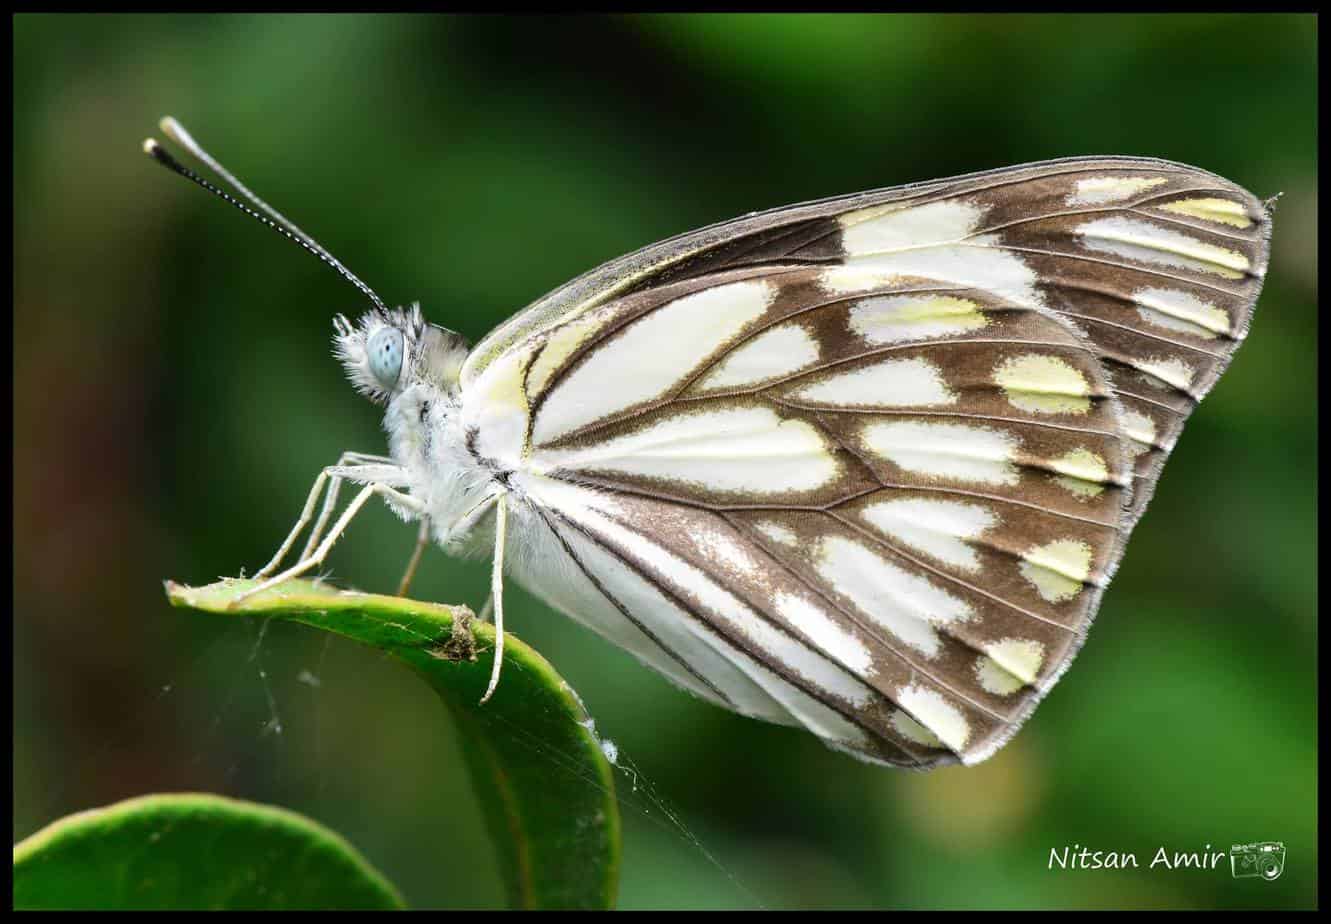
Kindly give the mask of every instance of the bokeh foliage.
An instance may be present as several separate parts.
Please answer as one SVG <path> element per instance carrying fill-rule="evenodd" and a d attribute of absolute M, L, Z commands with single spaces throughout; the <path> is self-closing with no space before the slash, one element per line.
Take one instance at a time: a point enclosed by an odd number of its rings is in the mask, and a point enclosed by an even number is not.
<path fill-rule="evenodd" d="M 429 316 L 475 338 L 544 291 L 606 259 L 666 236 L 761 207 L 1050 157 L 1100 153 L 1152 155 L 1194 163 L 1280 200 L 1269 277 L 1247 345 L 1183 434 L 1078 662 L 1014 742 L 981 768 L 912 775 L 863 766 L 792 730 L 760 725 L 694 701 L 516 588 L 509 593 L 509 625 L 570 679 L 598 723 L 716 861 L 683 836 L 645 786 L 619 781 L 626 816 L 621 907 L 1305 907 L 1316 903 L 1316 18 L 1311 16 L 695 16 L 523 18 L 416 16 L 18 16 L 14 22 L 14 838 L 65 813 L 156 790 L 210 790 L 289 807 L 341 831 L 419 907 L 500 905 L 500 874 L 454 738 L 440 731 L 435 696 L 406 671 L 368 651 L 297 626 L 214 624 L 167 608 L 161 578 L 203 583 L 265 562 L 299 510 L 315 472 L 345 449 L 382 451 L 376 411 L 353 394 L 328 352 L 332 314 L 361 310 L 357 295 L 309 257 L 149 163 L 137 146 L 163 113 L 177 116 L 230 167 L 394 302 L 420 298 Z M 1049 849 L 1073 844 L 1150 855 L 1258 840 L 1285 841 L 1287 872 L 1275 883 L 1231 879 L 1227 871 L 1049 871 Z M 379 509 L 359 519 L 330 559 L 334 577 L 368 590 L 392 590 L 415 534 Z M 488 567 L 428 553 L 415 596 L 480 607 Z"/>

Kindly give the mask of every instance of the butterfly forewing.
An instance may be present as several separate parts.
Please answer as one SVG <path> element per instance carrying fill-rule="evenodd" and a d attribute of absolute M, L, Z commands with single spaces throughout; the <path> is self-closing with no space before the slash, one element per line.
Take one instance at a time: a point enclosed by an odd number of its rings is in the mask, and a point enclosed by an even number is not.
<path fill-rule="evenodd" d="M 831 743 L 872 759 L 911 766 L 983 759 L 1012 734 L 1074 656 L 1162 463 L 1194 403 L 1216 380 L 1246 329 L 1266 261 L 1267 213 L 1248 193 L 1210 174 L 1154 160 L 1104 159 L 1053 162 L 780 210 L 695 232 L 608 264 L 541 301 L 476 347 L 462 381 L 488 410 L 473 420 L 481 447 L 520 438 L 534 523 L 559 563 L 529 564 L 525 579 L 538 589 L 564 581 L 576 591 L 543 590 L 552 602 L 605 632 L 687 688 L 745 714 L 804 726 Z"/>
<path fill-rule="evenodd" d="M 1098 354 L 1122 403 L 1135 461 L 1134 520 L 1154 492 L 1155 480 L 1189 413 L 1220 376 L 1247 330 L 1266 269 L 1270 228 L 1268 207 L 1234 183 L 1193 167 L 1146 158 L 1073 158 L 858 194 L 774 210 L 700 229 L 617 259 L 556 290 L 497 329 L 474 349 L 463 375 L 465 383 L 508 348 L 624 294 L 732 268 L 786 262 L 903 272 L 922 270 L 927 277 L 1001 291 L 1018 301 L 1062 314 Z"/>

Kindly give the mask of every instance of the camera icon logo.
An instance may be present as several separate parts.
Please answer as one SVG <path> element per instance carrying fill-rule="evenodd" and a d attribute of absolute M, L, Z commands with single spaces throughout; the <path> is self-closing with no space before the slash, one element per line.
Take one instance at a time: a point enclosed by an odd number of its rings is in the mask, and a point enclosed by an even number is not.
<path fill-rule="evenodd" d="M 1267 881 L 1273 881 L 1279 878 L 1283 872 L 1286 855 L 1286 850 L 1283 842 L 1256 842 L 1244 845 L 1233 845 L 1230 852 L 1231 870 L 1234 878 L 1259 877 Z"/>

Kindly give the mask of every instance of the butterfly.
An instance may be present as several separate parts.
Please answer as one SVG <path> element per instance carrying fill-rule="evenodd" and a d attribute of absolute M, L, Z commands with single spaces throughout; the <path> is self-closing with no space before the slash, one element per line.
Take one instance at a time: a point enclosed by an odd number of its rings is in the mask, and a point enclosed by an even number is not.
<path fill-rule="evenodd" d="M 1246 334 L 1267 267 L 1272 206 L 1224 178 L 1168 160 L 1116 156 L 1060 159 L 832 198 L 748 215 L 662 241 L 602 265 L 539 299 L 469 348 L 462 336 L 427 321 L 418 305 L 392 310 L 330 254 L 232 177 L 170 118 L 162 130 L 235 189 L 234 199 L 148 141 L 144 150 L 315 253 L 375 303 L 357 322 L 338 317 L 334 348 L 355 388 L 385 408 L 388 455 L 347 454 L 319 475 L 299 522 L 262 574 L 268 588 L 318 565 L 357 511 L 376 494 L 421 532 L 402 590 L 429 540 L 453 554 L 491 553 L 495 621 L 501 645 L 505 575 L 698 697 L 749 717 L 806 729 L 830 746 L 871 762 L 921 769 L 985 760 L 1013 736 L 1074 659 L 1186 419 L 1223 372 Z M 312 518 L 316 522 L 296 564 L 276 570 Z M 343 482 L 362 487 L 329 528 Z"/>

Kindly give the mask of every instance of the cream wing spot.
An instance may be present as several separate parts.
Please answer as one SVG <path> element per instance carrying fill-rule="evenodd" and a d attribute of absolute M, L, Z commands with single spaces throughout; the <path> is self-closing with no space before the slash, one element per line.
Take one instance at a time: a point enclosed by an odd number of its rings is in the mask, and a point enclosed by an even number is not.
<path fill-rule="evenodd" d="M 979 330 L 987 326 L 988 319 L 973 300 L 950 296 L 900 295 L 865 299 L 855 304 L 849 314 L 849 329 L 872 346 L 929 339 Z"/>
<path fill-rule="evenodd" d="M 934 733 L 914 719 L 910 714 L 902 710 L 898 710 L 892 713 L 890 721 L 894 729 L 906 739 L 923 746 L 939 748 L 946 747 L 943 743 Z"/>
<path fill-rule="evenodd" d="M 1212 340 L 1220 334 L 1228 334 L 1230 330 L 1230 318 L 1224 310 L 1189 293 L 1163 288 L 1145 288 L 1135 292 L 1132 297 L 1138 308 L 1138 314 L 1146 322 L 1158 328 L 1190 334 Z"/>
<path fill-rule="evenodd" d="M 1155 421 L 1147 415 L 1132 409 L 1124 409 L 1121 416 L 1123 432 L 1133 441 L 1128 448 L 1134 458 L 1147 451 L 1154 445 L 1157 429 Z"/>
<path fill-rule="evenodd" d="M 944 281 L 951 287 L 983 289 L 996 294 L 1023 308 L 1042 307 L 1045 303 L 1037 287 L 1038 275 L 1015 251 L 1005 249 L 999 234 L 975 235 L 964 242 L 939 245 L 922 242 L 914 248 L 855 259 L 865 266 L 880 271 Z"/>
<path fill-rule="evenodd" d="M 536 443 L 548 442 L 616 412 L 659 397 L 688 376 L 719 349 L 764 315 L 775 294 L 774 286 L 763 280 L 747 280 L 709 288 L 680 298 L 641 317 L 605 341 L 551 389 L 536 416 L 533 434 Z"/>
<path fill-rule="evenodd" d="M 1079 594 L 1090 577 L 1093 552 L 1088 543 L 1075 539 L 1059 539 L 1032 548 L 1024 554 L 1019 569 L 1023 577 L 1034 586 L 1041 597 L 1050 602 L 1066 602 Z"/>
<path fill-rule="evenodd" d="M 1192 366 L 1178 357 L 1154 357 L 1147 360 L 1136 362 L 1135 367 L 1163 383 L 1186 392 L 1191 388 L 1196 372 Z"/>
<path fill-rule="evenodd" d="M 950 749 L 958 753 L 962 752 L 970 738 L 970 727 L 962 711 L 936 691 L 915 685 L 902 688 L 897 698 L 898 702 Z"/>
<path fill-rule="evenodd" d="M 1091 409 L 1090 395 L 1091 387 L 1083 373 L 1064 359 L 1054 356 L 1033 353 L 1011 357 L 1005 360 L 995 369 L 994 379 L 1011 405 L 1019 410 L 1043 414 L 1087 414 Z"/>
<path fill-rule="evenodd" d="M 1156 206 L 1161 210 L 1196 218 L 1210 222 L 1223 224 L 1242 229 L 1250 227 L 1253 223 L 1243 203 L 1221 198 L 1208 197 L 1180 200 Z"/>
<path fill-rule="evenodd" d="M 907 471 L 931 478 L 944 478 L 984 484 L 1012 486 L 1019 482 L 1019 474 L 1013 460 L 1017 445 L 1015 437 L 1001 431 L 969 425 L 912 421 L 869 422 L 862 431 L 863 442 L 872 453 Z"/>
<path fill-rule="evenodd" d="M 716 408 L 665 418 L 640 431 L 579 448 L 564 450 L 537 449 L 530 459 L 538 471 L 606 471 L 650 477 L 722 492 L 749 492 L 758 496 L 817 489 L 834 479 L 841 469 L 824 437 L 808 422 L 784 418 L 767 407 Z"/>
<path fill-rule="evenodd" d="M 819 548 L 816 567 L 820 575 L 838 592 L 874 623 L 928 658 L 937 657 L 943 645 L 935 627 L 968 620 L 974 615 L 970 605 L 938 587 L 922 576 L 911 573 L 887 561 L 857 542 L 838 536 L 824 538 Z"/>
<path fill-rule="evenodd" d="M 1008 673 L 1029 685 L 1034 685 L 1043 666 L 1045 655 L 1045 646 L 1040 642 L 1035 640 L 1014 638 L 1007 638 L 985 646 L 987 656 Z"/>
<path fill-rule="evenodd" d="M 891 287 L 896 284 L 900 277 L 895 273 L 882 271 L 856 264 L 840 264 L 823 269 L 818 276 L 818 286 L 831 295 L 842 295 Z"/>
<path fill-rule="evenodd" d="M 1024 687 L 1024 682 L 986 655 L 982 655 L 976 660 L 974 668 L 976 679 L 984 690 L 996 696 L 1008 696 Z"/>
<path fill-rule="evenodd" d="M 820 355 L 819 343 L 800 325 L 783 325 L 765 332 L 732 352 L 699 383 L 702 389 L 738 388 L 793 374 L 817 362 Z"/>
<path fill-rule="evenodd" d="M 957 396 L 948 386 L 939 367 L 933 363 L 921 358 L 884 360 L 872 365 L 834 374 L 815 383 L 794 389 L 790 394 L 799 401 L 841 407 L 924 407 L 956 404 Z"/>
<path fill-rule="evenodd" d="M 1121 202 L 1135 198 L 1145 191 L 1168 182 L 1165 177 L 1120 176 L 1089 177 L 1076 182 L 1073 192 L 1067 198 L 1067 204 L 1074 206 L 1095 206 Z"/>
<path fill-rule="evenodd" d="M 871 654 L 863 641 L 842 628 L 820 607 L 801 597 L 780 591 L 774 598 L 777 613 L 789 623 L 807 635 L 819 649 L 835 661 L 847 667 L 862 677 L 872 676 L 874 672 Z"/>
<path fill-rule="evenodd" d="M 1098 497 L 1111 481 L 1107 463 L 1102 456 L 1084 447 L 1079 447 L 1051 461 L 1050 466 L 1060 474 L 1055 477 L 1055 482 L 1074 495 L 1083 498 Z"/>
<path fill-rule="evenodd" d="M 717 531 L 703 529 L 689 531 L 687 538 L 702 555 L 724 567 L 747 576 L 754 576 L 761 573 L 761 567 L 745 547 L 727 535 Z"/>
<path fill-rule="evenodd" d="M 1107 217 L 1084 223 L 1075 229 L 1091 249 L 1138 261 L 1202 271 L 1230 279 L 1240 279 L 1251 267 L 1248 258 L 1240 252 L 1210 244 L 1178 231 L 1158 227 L 1148 222 L 1121 217 Z"/>
<path fill-rule="evenodd" d="M 977 539 L 999 521 L 990 509 L 979 504 L 923 498 L 905 498 L 870 505 L 862 511 L 863 518 L 883 534 L 939 562 L 969 573 L 979 572 L 981 565 L 975 550 L 967 540 Z"/>
<path fill-rule="evenodd" d="M 755 524 L 755 528 L 761 533 L 770 539 L 784 545 L 794 547 L 798 545 L 799 540 L 796 533 L 784 526 L 773 521 L 762 521 Z"/>
<path fill-rule="evenodd" d="M 845 253 L 851 256 L 875 254 L 919 246 L 928 243 L 960 241 L 974 232 L 984 215 L 985 209 L 974 203 L 963 200 L 942 200 L 914 206 L 906 206 L 896 203 L 849 212 L 839 218 L 842 228 L 842 245 Z"/>

